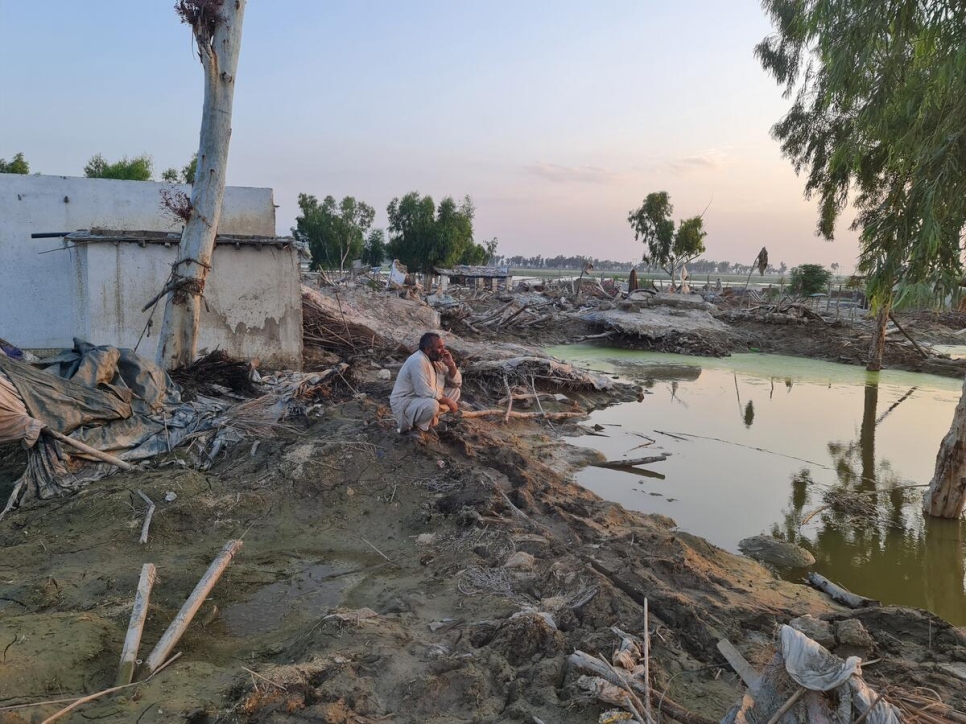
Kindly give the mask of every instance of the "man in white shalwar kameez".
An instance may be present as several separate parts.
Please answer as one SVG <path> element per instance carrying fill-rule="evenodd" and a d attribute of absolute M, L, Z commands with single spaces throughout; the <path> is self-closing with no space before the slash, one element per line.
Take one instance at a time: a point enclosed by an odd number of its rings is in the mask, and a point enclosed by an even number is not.
<path fill-rule="evenodd" d="M 420 338 L 419 349 L 406 360 L 398 374 L 389 400 L 400 433 L 420 437 L 438 424 L 440 415 L 448 411 L 457 412 L 462 382 L 461 374 L 439 334 L 428 332 Z"/>

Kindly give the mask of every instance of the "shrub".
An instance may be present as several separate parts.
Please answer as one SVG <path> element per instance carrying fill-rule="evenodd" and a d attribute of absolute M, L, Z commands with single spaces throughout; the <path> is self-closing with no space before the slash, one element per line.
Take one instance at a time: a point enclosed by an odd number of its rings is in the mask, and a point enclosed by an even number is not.
<path fill-rule="evenodd" d="M 790 277 L 790 291 L 794 294 L 804 296 L 824 292 L 832 276 L 832 272 L 817 264 L 802 264 L 792 269 Z"/>

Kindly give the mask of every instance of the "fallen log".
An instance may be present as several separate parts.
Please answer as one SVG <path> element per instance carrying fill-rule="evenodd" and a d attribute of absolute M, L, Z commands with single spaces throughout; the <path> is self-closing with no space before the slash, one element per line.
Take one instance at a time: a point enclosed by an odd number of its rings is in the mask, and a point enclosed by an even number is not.
<path fill-rule="evenodd" d="M 649 464 L 664 461 L 670 456 L 670 453 L 663 453 L 659 455 L 647 457 L 607 461 L 591 463 L 594 467 L 611 468 L 622 468 Z"/>
<path fill-rule="evenodd" d="M 142 568 L 129 624 L 122 650 L 119 670 L 114 686 L 122 686 L 131 683 L 136 666 L 138 651 L 146 618 L 151 591 L 156 579 L 156 569 L 153 563 L 145 563 Z"/>
<path fill-rule="evenodd" d="M 808 582 L 814 587 L 828 594 L 832 599 L 849 607 L 854 609 L 859 608 L 881 606 L 880 601 L 864 597 L 853 593 L 833 583 L 828 579 L 814 572 L 810 572 L 807 577 Z"/>
<path fill-rule="evenodd" d="M 147 670 L 152 673 L 163 665 L 206 598 L 243 543 L 241 540 L 232 540 L 225 545 L 208 569 L 159 641 L 145 662 Z"/>
<path fill-rule="evenodd" d="M 116 466 L 123 470 L 128 471 L 135 470 L 134 466 L 114 456 L 99 450 L 67 436 L 48 427 L 44 427 L 43 432 L 74 449 L 96 459 Z"/>

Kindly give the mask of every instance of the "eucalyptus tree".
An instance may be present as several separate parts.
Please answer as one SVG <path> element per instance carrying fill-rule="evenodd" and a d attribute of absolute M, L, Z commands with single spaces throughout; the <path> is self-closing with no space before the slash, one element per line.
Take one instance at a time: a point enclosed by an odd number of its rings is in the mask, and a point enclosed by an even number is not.
<path fill-rule="evenodd" d="M 705 252 L 703 240 L 707 234 L 703 229 L 703 220 L 701 216 L 696 216 L 680 221 L 676 228 L 672 218 L 673 208 L 668 193 L 663 191 L 649 193 L 640 207 L 629 212 L 628 221 L 634 231 L 635 239 L 640 241 L 646 246 L 642 261 L 646 264 L 660 268 L 670 275 L 673 284 L 677 270 L 690 261 L 698 257 Z"/>
<path fill-rule="evenodd" d="M 298 203 L 301 213 L 296 219 L 296 226 L 293 230 L 294 238 L 308 243 L 312 258 L 312 269 L 324 268 L 344 270 L 347 262 L 362 257 L 367 235 L 374 220 L 375 212 L 371 206 L 347 195 L 338 204 L 332 196 L 326 196 L 320 205 L 315 195 L 299 194 Z"/>
<path fill-rule="evenodd" d="M 201 302 L 212 259 L 215 237 L 220 219 L 226 179 L 234 92 L 246 0 L 178 0 L 174 7 L 182 21 L 191 27 L 204 75 L 204 95 L 195 182 L 191 194 L 191 213 L 183 231 L 176 263 L 162 293 L 167 295 L 156 360 L 163 368 L 170 369 L 190 364 L 196 354 Z"/>
<path fill-rule="evenodd" d="M 456 264 L 481 264 L 486 260 L 487 250 L 483 245 L 475 243 L 473 237 L 473 221 L 476 209 L 468 195 L 459 203 L 447 195 L 437 206 L 430 195 L 423 197 L 417 192 L 411 192 L 400 198 L 394 198 L 387 207 L 389 222 L 389 254 L 407 266 L 410 271 L 432 274 L 435 267 L 446 267 Z"/>
<path fill-rule="evenodd" d="M 879 320 L 870 356 L 871 368 L 881 356 L 882 332 L 890 306 L 926 284 L 937 299 L 956 292 L 963 275 L 962 234 L 966 217 L 966 21 L 966 4 L 957 0 L 763 0 L 776 31 L 755 48 L 757 58 L 794 99 L 790 110 L 772 129 L 785 154 L 806 178 L 805 195 L 819 197 L 818 234 L 832 240 L 837 220 L 851 202 L 859 211 L 854 226 L 862 233 L 858 271 L 867 276 L 867 290 Z M 960 400 L 951 429 L 939 451 L 935 475 L 924 503 L 927 514 L 958 518 L 966 501 L 966 402 Z"/>

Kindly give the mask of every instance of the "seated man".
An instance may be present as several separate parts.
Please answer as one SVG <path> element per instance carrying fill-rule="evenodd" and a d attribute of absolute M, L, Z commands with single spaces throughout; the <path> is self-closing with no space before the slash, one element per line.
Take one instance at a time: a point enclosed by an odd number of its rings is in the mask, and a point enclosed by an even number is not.
<path fill-rule="evenodd" d="M 438 424 L 440 415 L 448 411 L 457 412 L 462 378 L 450 353 L 446 348 L 440 335 L 428 331 L 419 341 L 419 349 L 406 360 L 398 373 L 390 398 L 391 407 L 400 433 L 421 439 L 423 434 Z"/>

